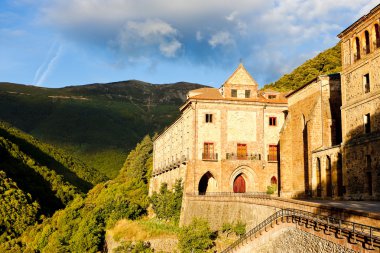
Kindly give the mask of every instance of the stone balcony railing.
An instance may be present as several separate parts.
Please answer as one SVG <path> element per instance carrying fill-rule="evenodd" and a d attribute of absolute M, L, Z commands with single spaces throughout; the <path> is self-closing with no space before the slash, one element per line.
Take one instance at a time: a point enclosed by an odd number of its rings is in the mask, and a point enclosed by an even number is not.
<path fill-rule="evenodd" d="M 205 161 L 218 161 L 218 153 L 202 153 L 202 160 Z"/>
<path fill-rule="evenodd" d="M 188 160 L 188 158 L 184 155 L 182 155 L 181 158 L 176 159 L 171 161 L 171 162 L 166 165 L 162 167 L 155 168 L 153 171 L 152 175 L 153 177 L 164 173 L 175 169 L 180 167 L 181 164 L 186 164 Z"/>
<path fill-rule="evenodd" d="M 261 160 L 261 154 L 245 154 L 241 155 L 241 154 L 230 153 L 226 153 L 226 160 Z"/>

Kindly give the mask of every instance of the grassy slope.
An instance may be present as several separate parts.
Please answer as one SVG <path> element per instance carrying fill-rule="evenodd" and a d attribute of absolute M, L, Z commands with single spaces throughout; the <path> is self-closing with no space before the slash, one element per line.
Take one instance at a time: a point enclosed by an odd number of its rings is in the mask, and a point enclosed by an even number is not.
<path fill-rule="evenodd" d="M 274 83 L 265 85 L 263 89 L 272 89 L 280 91 L 287 91 L 294 90 L 311 81 L 320 75 L 327 74 L 336 73 L 341 71 L 341 47 L 339 42 L 337 45 L 331 48 L 326 50 L 315 57 L 307 61 L 295 69 L 289 74 L 286 74 Z"/>
<path fill-rule="evenodd" d="M 46 142 L 62 148 L 70 154 L 78 158 L 112 178 L 116 176 L 128 153 L 145 134 L 160 131 L 169 124 L 179 115 L 178 106 L 183 103 L 188 90 L 199 88 L 200 85 L 185 83 L 179 83 L 171 85 L 154 85 L 137 81 L 129 81 L 107 84 L 97 84 L 67 87 L 58 89 L 52 89 L 5 83 L 0 83 L 0 120 L 6 121 Z"/>

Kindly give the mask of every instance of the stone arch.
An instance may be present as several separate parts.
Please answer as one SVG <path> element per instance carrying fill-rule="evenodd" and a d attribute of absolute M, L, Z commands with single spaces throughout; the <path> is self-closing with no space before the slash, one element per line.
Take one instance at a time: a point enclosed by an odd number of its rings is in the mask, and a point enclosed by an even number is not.
<path fill-rule="evenodd" d="M 241 166 L 237 168 L 236 168 L 234 172 L 231 174 L 230 181 L 230 187 L 231 191 L 234 191 L 234 185 L 235 181 L 239 176 L 243 178 L 241 179 L 244 179 L 245 185 L 245 192 L 252 192 L 257 191 L 257 183 L 255 180 L 255 178 L 257 178 L 256 174 L 253 169 L 247 166 Z"/>
<path fill-rule="evenodd" d="M 203 195 L 210 192 L 217 192 L 217 182 L 215 178 L 212 174 L 212 173 L 208 171 L 203 175 L 199 181 L 198 187 L 198 191 L 199 195 Z"/>

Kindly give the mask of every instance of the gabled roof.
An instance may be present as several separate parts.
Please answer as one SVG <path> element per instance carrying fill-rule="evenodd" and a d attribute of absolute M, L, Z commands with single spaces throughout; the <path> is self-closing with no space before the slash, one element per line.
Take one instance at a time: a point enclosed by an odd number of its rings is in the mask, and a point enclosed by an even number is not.
<path fill-rule="evenodd" d="M 241 62 L 238 67 L 234 72 L 227 80 L 223 85 L 224 87 L 226 84 L 231 85 L 254 85 L 258 86 L 257 82 L 252 77 L 245 68 Z"/>

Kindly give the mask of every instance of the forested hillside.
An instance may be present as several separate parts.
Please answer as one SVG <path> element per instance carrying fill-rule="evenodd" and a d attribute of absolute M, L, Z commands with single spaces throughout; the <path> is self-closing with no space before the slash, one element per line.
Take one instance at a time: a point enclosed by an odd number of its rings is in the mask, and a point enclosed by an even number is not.
<path fill-rule="evenodd" d="M 63 149 L 69 154 L 78 158 L 93 167 L 103 172 L 109 177 L 115 177 L 130 151 L 142 137 L 149 133 L 159 132 L 179 115 L 178 107 L 185 101 L 187 91 L 203 86 L 197 84 L 183 83 L 155 85 L 138 81 L 127 81 L 107 84 L 95 84 L 54 89 L 6 83 L 0 83 L 0 120 L 8 122 L 20 129 L 48 143 Z"/>
<path fill-rule="evenodd" d="M 0 189 L 1 209 L 0 230 L 0 242 L 5 239 L 19 234 L 25 226 L 32 224 L 38 220 L 40 215 L 47 216 L 51 216 L 58 209 L 63 208 L 75 198 L 84 194 L 88 191 L 96 184 L 107 180 L 106 176 L 94 169 L 88 167 L 82 162 L 47 144 L 42 143 L 31 136 L 0 121 L 0 172 L 1 178 Z M 5 232 L 1 230 L 5 227 Z"/>
<path fill-rule="evenodd" d="M 150 137 L 146 136 L 131 153 L 127 158 L 123 167 L 118 177 L 108 182 L 99 184 L 92 189 L 85 197 L 81 195 L 77 195 L 73 201 L 64 209 L 56 212 L 52 218 L 45 219 L 42 224 L 37 224 L 28 228 L 21 237 L 0 243 L 0 252 L 98 252 L 104 249 L 106 227 L 113 226 L 117 220 L 124 219 L 129 219 L 133 220 L 138 218 L 145 214 L 149 203 L 148 196 L 148 187 L 147 183 L 152 169 L 152 141 Z M 33 214 L 34 208 L 29 213 Z"/>
<path fill-rule="evenodd" d="M 339 42 L 337 45 L 331 48 L 326 50 L 319 54 L 315 57 L 307 61 L 295 69 L 289 74 L 286 74 L 274 83 L 265 85 L 263 89 L 271 89 L 281 91 L 287 91 L 294 90 L 311 81 L 320 75 L 327 74 L 336 73 L 341 71 L 341 47 Z"/>

